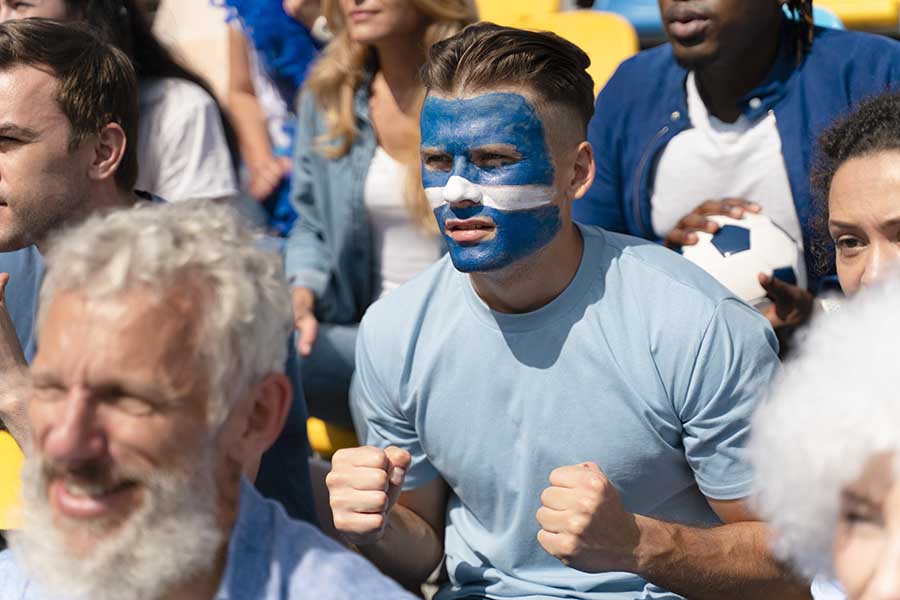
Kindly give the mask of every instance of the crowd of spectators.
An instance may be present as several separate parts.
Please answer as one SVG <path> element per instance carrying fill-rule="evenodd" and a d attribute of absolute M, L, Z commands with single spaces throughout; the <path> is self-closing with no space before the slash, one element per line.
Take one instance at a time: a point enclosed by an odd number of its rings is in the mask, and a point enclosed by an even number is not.
<path fill-rule="evenodd" d="M 658 0 L 668 42 L 626 59 L 597 96 L 584 50 L 554 34 L 479 22 L 475 0 L 214 0 L 228 12 L 228 87 L 222 99 L 152 33 L 148 3 L 137 0 L 0 0 L 0 435 L 12 436 L 25 455 L 17 526 L 0 539 L 0 600 L 511 599 L 900 599 L 900 404 L 895 400 L 900 267 L 900 43 L 889 37 L 815 26 L 812 0 Z M 806 284 L 754 272 L 770 301 L 755 309 L 678 252 L 722 228 L 711 216 L 741 217 L 764 214 L 798 244 L 809 278 Z M 358 444 L 337 449 L 323 473 L 310 453 L 306 424 L 310 415 L 355 433 Z"/>

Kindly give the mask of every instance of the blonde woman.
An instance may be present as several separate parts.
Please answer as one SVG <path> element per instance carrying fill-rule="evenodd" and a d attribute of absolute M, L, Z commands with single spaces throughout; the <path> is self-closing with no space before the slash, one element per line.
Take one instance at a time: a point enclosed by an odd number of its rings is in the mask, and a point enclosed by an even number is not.
<path fill-rule="evenodd" d="M 324 0 L 323 12 L 335 37 L 311 71 L 301 98 L 293 176 L 292 202 L 299 218 L 287 242 L 286 267 L 291 280 L 304 389 L 312 414 L 333 422 L 350 424 L 347 394 L 354 367 L 353 359 L 358 322 L 370 304 L 435 261 L 442 254 L 442 240 L 427 227 L 433 221 L 422 192 L 418 173 L 419 111 L 425 94 L 416 76 L 430 46 L 478 20 L 473 0 Z"/>

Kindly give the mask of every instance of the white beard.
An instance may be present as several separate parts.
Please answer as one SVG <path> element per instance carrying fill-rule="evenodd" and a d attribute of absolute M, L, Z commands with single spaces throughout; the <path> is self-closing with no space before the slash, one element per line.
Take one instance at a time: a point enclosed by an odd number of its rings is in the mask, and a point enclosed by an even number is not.
<path fill-rule="evenodd" d="M 16 557 L 34 580 L 48 592 L 75 600 L 161 600 L 172 587 L 213 566 L 217 552 L 225 536 L 216 523 L 217 497 L 210 451 L 187 473 L 154 473 L 139 479 L 145 489 L 144 502 L 116 531 L 98 542 L 88 556 L 76 557 L 66 550 L 64 537 L 54 523 L 55 517 L 50 507 L 47 493 L 48 483 L 41 459 L 27 459 L 23 470 L 24 528 L 10 535 L 10 546 Z"/>

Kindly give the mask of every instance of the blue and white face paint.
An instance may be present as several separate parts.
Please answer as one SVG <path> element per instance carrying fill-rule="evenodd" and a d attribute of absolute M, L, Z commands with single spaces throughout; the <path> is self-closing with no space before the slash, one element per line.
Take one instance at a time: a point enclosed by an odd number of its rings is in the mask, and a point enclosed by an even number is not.
<path fill-rule="evenodd" d="M 554 168 L 546 141 L 543 124 L 534 109 L 523 96 L 511 93 L 491 93 L 464 99 L 445 99 L 429 96 L 423 106 L 421 124 L 422 133 L 423 179 L 426 195 L 433 209 L 440 228 L 447 241 L 454 266 L 463 273 L 500 269 L 532 254 L 550 242 L 561 228 L 559 209 L 554 203 Z"/>

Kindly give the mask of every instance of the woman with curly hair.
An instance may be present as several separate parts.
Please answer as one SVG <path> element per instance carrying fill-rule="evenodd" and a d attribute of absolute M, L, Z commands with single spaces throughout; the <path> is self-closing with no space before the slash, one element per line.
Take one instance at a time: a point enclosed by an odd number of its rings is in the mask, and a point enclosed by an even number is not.
<path fill-rule="evenodd" d="M 287 241 L 286 268 L 293 287 L 293 298 L 304 387 L 312 415 L 349 426 L 350 418 L 347 402 L 358 323 L 368 306 L 380 296 L 408 280 L 442 256 L 442 242 L 433 229 L 433 219 L 422 189 L 419 170 L 419 112 L 426 93 L 416 77 L 431 45 L 450 36 L 478 18 L 473 0 L 324 0 L 322 10 L 335 37 L 312 68 L 301 95 L 292 181 L 292 200 L 299 217 Z"/>
<path fill-rule="evenodd" d="M 885 93 L 861 103 L 855 112 L 834 124 L 822 134 L 819 140 L 819 156 L 812 174 L 813 189 L 820 205 L 820 238 L 817 250 L 818 262 L 827 266 L 833 251 L 839 282 L 844 293 L 851 294 L 881 277 L 890 266 L 900 260 L 900 93 Z"/>
<path fill-rule="evenodd" d="M 761 513 L 778 532 L 777 548 L 806 574 L 819 574 L 812 587 L 816 600 L 900 598 L 900 473 L 893 457 L 900 446 L 900 404 L 897 400 L 896 340 L 900 330 L 897 307 L 900 279 L 886 276 L 900 266 L 900 93 L 886 93 L 862 102 L 855 110 L 826 129 L 819 138 L 819 153 L 812 174 L 812 188 L 819 203 L 818 238 L 813 253 L 822 272 L 834 262 L 842 292 L 852 297 L 872 286 L 881 288 L 818 320 L 770 402 L 759 411 L 754 426 L 753 451 Z M 839 579 L 846 593 L 829 581 L 829 575 Z"/>

